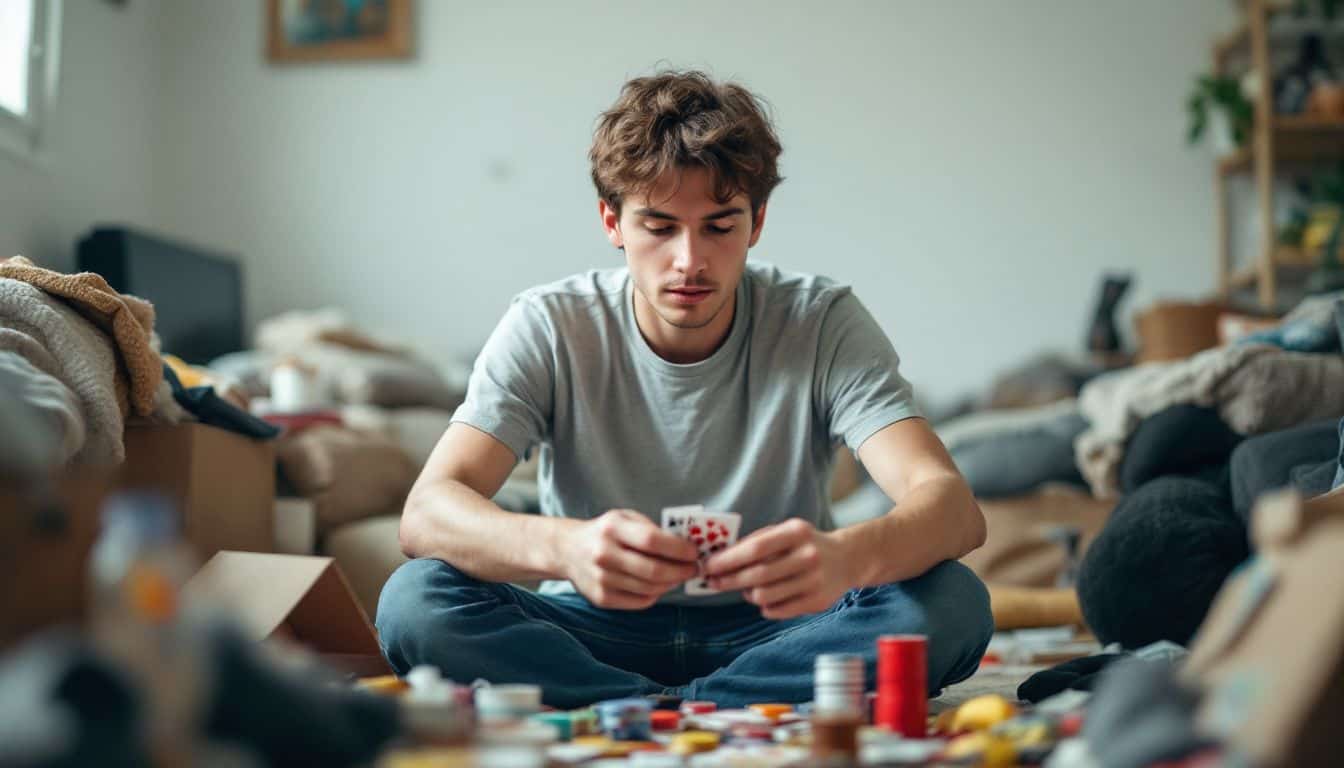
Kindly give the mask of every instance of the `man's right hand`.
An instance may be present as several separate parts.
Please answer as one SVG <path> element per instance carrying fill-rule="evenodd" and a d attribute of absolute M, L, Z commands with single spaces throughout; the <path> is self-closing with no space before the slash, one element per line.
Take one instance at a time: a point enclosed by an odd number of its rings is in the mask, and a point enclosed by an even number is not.
<path fill-rule="evenodd" d="M 689 542 L 662 530 L 648 518 L 633 510 L 613 509 L 598 517 L 568 528 L 560 543 L 567 577 L 581 594 L 598 607 L 623 610 L 638 610 L 652 606 L 661 595 L 697 574 L 697 548 Z"/>

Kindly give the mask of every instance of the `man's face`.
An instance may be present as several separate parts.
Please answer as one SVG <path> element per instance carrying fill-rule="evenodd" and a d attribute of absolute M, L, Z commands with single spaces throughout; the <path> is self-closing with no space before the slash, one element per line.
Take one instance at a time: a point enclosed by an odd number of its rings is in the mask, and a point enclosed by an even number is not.
<path fill-rule="evenodd" d="M 705 341 L 700 336 L 726 333 L 731 324 L 735 291 L 744 270 L 748 249 L 759 240 L 766 213 L 763 205 L 753 221 L 748 197 L 740 192 L 724 204 L 713 199 L 713 174 L 702 168 L 687 168 L 665 174 L 647 196 L 626 196 L 619 216 L 603 201 L 599 208 L 610 242 L 623 248 L 636 292 L 636 310 L 643 332 L 656 347 L 660 341 L 678 346 L 683 342 Z M 723 336 L 710 339 L 716 344 Z M 648 320 L 654 327 L 645 327 Z"/>

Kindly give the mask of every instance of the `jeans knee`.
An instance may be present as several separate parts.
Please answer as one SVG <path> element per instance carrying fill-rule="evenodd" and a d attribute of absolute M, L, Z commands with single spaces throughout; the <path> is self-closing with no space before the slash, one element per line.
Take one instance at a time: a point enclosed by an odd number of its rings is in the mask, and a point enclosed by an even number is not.
<path fill-rule="evenodd" d="M 418 558 L 405 562 L 391 575 L 381 591 L 374 623 L 384 650 L 397 647 L 426 630 L 425 626 L 436 613 L 429 608 L 446 587 L 479 585 L 478 582 L 440 559 Z"/>
<path fill-rule="evenodd" d="M 892 587 L 904 589 L 922 610 L 923 616 L 922 626 L 917 631 L 928 638 L 929 687 L 931 691 L 973 675 L 994 632 L 994 625 L 988 591 L 983 582 L 964 564 L 954 561 L 943 561 L 918 578 Z"/>

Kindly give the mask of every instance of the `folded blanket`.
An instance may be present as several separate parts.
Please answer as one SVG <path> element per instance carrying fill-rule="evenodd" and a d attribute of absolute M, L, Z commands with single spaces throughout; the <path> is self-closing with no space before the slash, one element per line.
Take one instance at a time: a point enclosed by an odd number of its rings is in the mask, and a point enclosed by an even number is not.
<path fill-rule="evenodd" d="M 114 291 L 102 277 L 94 273 L 64 274 L 38 267 L 21 255 L 0 262 L 0 277 L 26 283 L 65 301 L 98 329 L 108 334 L 115 343 L 130 389 L 118 401 L 127 403 L 138 416 L 149 416 L 154 412 L 162 380 L 162 363 L 151 342 L 155 312 L 150 302 Z"/>
<path fill-rule="evenodd" d="M 70 306 L 28 283 L 0 277 L 0 352 L 10 352 L 27 361 L 33 368 L 58 380 L 74 393 L 85 436 L 81 442 L 76 434 L 62 452 L 77 463 L 110 464 L 124 460 L 123 430 L 124 425 L 123 409 L 119 406 L 116 355 L 108 337 Z"/>
<path fill-rule="evenodd" d="M 1182 361 L 1144 364 L 1097 378 L 1083 387 L 1078 404 L 1090 426 L 1074 442 L 1077 464 L 1097 497 L 1107 497 L 1119 494 L 1118 473 L 1129 437 L 1140 421 L 1173 405 L 1188 404 L 1217 408 L 1224 422 L 1239 435 L 1254 435 L 1344 413 L 1344 357 L 1289 352 L 1270 345 L 1241 344 L 1207 350 Z"/>
<path fill-rule="evenodd" d="M 10 438 L 0 442 L 0 470 L 7 469 L 33 471 L 64 463 L 74 456 L 85 443 L 85 423 L 80 413 L 79 403 L 73 392 L 54 376 L 40 370 L 25 358 L 12 351 L 0 351 L 0 402 L 6 403 L 4 416 L 8 417 L 0 428 L 0 433 Z"/>

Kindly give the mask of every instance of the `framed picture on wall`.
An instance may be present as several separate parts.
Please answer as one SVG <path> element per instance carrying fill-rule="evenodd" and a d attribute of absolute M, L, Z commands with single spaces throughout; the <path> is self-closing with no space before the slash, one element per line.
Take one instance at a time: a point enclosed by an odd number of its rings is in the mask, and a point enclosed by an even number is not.
<path fill-rule="evenodd" d="M 412 54 L 412 0 L 267 0 L 265 21 L 268 60 L 279 63 L 394 58 L 406 58 Z"/>

